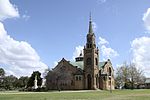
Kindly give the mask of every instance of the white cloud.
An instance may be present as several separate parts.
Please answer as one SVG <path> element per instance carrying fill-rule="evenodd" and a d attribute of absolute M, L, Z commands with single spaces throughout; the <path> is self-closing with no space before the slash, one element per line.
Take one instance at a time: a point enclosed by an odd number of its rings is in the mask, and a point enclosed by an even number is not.
<path fill-rule="evenodd" d="M 72 59 L 75 60 L 76 56 L 77 58 L 81 53 L 81 51 L 83 55 L 83 52 L 84 46 L 80 46 L 80 45 L 76 47 L 74 53 L 73 51 L 73 55 Z"/>
<path fill-rule="evenodd" d="M 98 3 L 101 4 L 105 3 L 107 0 L 97 0 Z"/>
<path fill-rule="evenodd" d="M 2 21 L 8 18 L 19 17 L 19 15 L 18 8 L 14 5 L 11 4 L 9 0 L 0 0 L 0 21 Z"/>
<path fill-rule="evenodd" d="M 31 17 L 28 15 L 24 14 L 23 16 L 22 14 L 22 19 L 23 17 L 26 21 Z"/>
<path fill-rule="evenodd" d="M 145 75 L 150 77 L 150 37 L 142 37 L 134 39 L 131 43 L 131 45 L 133 56 L 133 61 L 137 66 L 139 68 L 143 70 L 144 70 L 145 74 Z"/>
<path fill-rule="evenodd" d="M 144 24 L 145 26 L 148 31 L 150 31 L 150 8 L 148 8 L 146 12 L 146 14 L 145 12 L 143 18 Z"/>
<path fill-rule="evenodd" d="M 100 47 L 100 51 L 102 55 L 101 57 L 104 57 L 101 59 L 105 60 L 116 57 L 117 56 L 119 56 L 118 52 L 113 49 L 109 47 L 105 47 L 107 46 L 105 45 L 110 43 L 105 39 L 101 37 L 99 37 L 99 42 L 98 43 Z M 83 55 L 83 52 L 84 46 L 80 46 L 80 45 L 76 47 L 74 52 L 73 53 L 73 58 L 72 56 L 73 61 L 76 57 L 80 57 L 79 56 L 81 53 L 81 51 Z"/>
<path fill-rule="evenodd" d="M 119 56 L 118 52 L 111 48 L 106 46 L 106 45 L 110 43 L 105 39 L 101 37 L 99 37 L 99 42 L 98 43 L 100 47 L 101 52 L 103 59 L 104 60 L 105 60 L 116 57 L 117 56 Z"/>
<path fill-rule="evenodd" d="M 54 63 L 54 67 L 59 64 L 58 63 L 56 60 Z"/>
<path fill-rule="evenodd" d="M 2 64 L 6 66 L 5 69 L 8 74 L 13 74 L 17 76 L 26 75 L 30 75 L 33 71 L 37 70 L 41 72 L 45 72 L 43 71 L 48 68 L 47 65 L 40 61 L 40 58 L 36 51 L 31 47 L 31 45 L 24 41 L 17 41 L 10 37 L 5 30 L 3 25 L 4 24 L 0 23 L 0 56 L 0 64 Z"/>
<path fill-rule="evenodd" d="M 0 64 L 5 70 L 7 74 L 12 74 L 16 76 L 21 76 L 30 75 L 33 71 L 37 71 L 44 72 L 48 67 L 47 65 L 42 62 L 39 56 L 35 50 L 34 50 L 30 44 L 24 41 L 19 41 L 15 40 L 8 35 L 3 25 L 4 24 L 0 22 Z M 2 21 L 8 18 L 19 17 L 19 13 L 17 8 L 11 4 L 9 0 L 0 0 L 0 21 Z"/>
<path fill-rule="evenodd" d="M 104 58 L 105 59 L 109 59 L 115 57 L 120 55 L 117 53 L 118 52 L 113 49 L 109 47 L 107 47 L 104 45 L 102 45 L 101 48 L 102 55 Z"/>
<path fill-rule="evenodd" d="M 92 22 L 93 30 L 95 33 L 97 29 L 97 24 L 94 22 Z"/>
<path fill-rule="evenodd" d="M 109 42 L 105 39 L 101 37 L 99 37 L 99 41 L 98 44 L 100 45 L 109 44 Z"/>

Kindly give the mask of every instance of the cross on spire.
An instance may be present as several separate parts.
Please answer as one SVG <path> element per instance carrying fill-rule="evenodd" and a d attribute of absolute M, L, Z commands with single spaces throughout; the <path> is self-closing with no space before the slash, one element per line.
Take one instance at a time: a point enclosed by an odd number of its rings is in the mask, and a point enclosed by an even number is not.
<path fill-rule="evenodd" d="M 90 21 L 92 21 L 91 11 L 90 14 Z"/>

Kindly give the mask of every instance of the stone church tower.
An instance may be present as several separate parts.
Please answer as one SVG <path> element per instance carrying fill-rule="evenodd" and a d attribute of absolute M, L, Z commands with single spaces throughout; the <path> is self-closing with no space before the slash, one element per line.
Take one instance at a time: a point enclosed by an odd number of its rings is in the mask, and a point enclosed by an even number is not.
<path fill-rule="evenodd" d="M 98 89 L 99 87 L 99 51 L 98 47 L 96 47 L 95 39 L 95 35 L 93 31 L 92 24 L 91 16 L 90 15 L 89 27 L 89 31 L 87 35 L 87 39 L 86 46 L 84 46 L 84 85 L 85 87 L 83 88 L 88 89 Z"/>
<path fill-rule="evenodd" d="M 86 37 L 86 44 L 84 47 L 83 52 L 84 50 L 84 55 L 81 54 L 79 57 L 75 58 L 75 61 L 69 61 L 64 58 L 62 58 L 62 60 L 58 62 L 58 64 L 50 71 L 49 72 L 47 76 L 46 87 L 51 90 L 59 90 L 57 89 L 66 90 L 80 90 L 84 89 L 91 90 L 99 89 L 106 90 L 113 90 L 114 88 L 115 83 L 114 78 L 114 72 L 112 64 L 109 58 L 107 61 L 105 61 L 99 62 L 99 50 L 97 46 L 96 48 L 95 36 L 94 32 L 93 32 L 91 16 L 90 15 L 89 26 L 89 30 Z"/>

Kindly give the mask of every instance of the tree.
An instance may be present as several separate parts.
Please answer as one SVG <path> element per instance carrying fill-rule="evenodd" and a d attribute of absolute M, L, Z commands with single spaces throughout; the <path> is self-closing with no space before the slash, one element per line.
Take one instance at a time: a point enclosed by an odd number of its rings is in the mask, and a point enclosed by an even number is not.
<path fill-rule="evenodd" d="M 0 68 L 0 77 L 3 77 L 5 74 L 5 72 L 3 68 Z"/>
<path fill-rule="evenodd" d="M 5 72 L 3 68 L 0 68 L 0 90 L 4 88 L 4 80 Z"/>
<path fill-rule="evenodd" d="M 134 63 L 131 63 L 129 69 L 129 75 L 131 87 L 131 89 L 134 89 L 135 87 L 138 88 L 139 84 L 144 83 L 145 79 L 145 75 L 144 77 L 143 72 L 140 68 L 139 70 Z"/>
<path fill-rule="evenodd" d="M 127 87 L 128 73 L 128 68 L 129 66 L 125 63 L 120 67 L 118 68 L 116 74 L 115 83 L 117 88 L 123 88 L 121 87 L 126 88 Z"/>
<path fill-rule="evenodd" d="M 17 88 L 17 84 L 18 78 L 12 75 L 8 76 L 5 76 L 4 79 L 3 83 L 6 90 L 12 90 Z"/>
<path fill-rule="evenodd" d="M 27 83 L 29 79 L 26 75 L 26 77 L 22 76 L 23 77 L 20 77 L 18 81 L 19 85 L 20 88 L 24 88 L 27 87 Z"/>
<path fill-rule="evenodd" d="M 125 63 L 126 64 L 124 64 L 120 67 L 117 69 L 115 81 L 116 83 L 116 87 L 121 88 L 119 87 L 123 88 L 122 87 L 127 89 L 128 88 L 132 88 L 130 89 L 136 88 L 142 83 L 144 83 L 144 78 L 145 80 L 143 73 L 143 71 L 142 70 L 137 68 L 134 63 L 130 63 L 129 65 Z"/>
<path fill-rule="evenodd" d="M 42 85 L 42 81 L 41 74 L 39 71 L 36 71 L 32 73 L 31 77 L 30 77 L 28 82 L 27 83 L 27 87 L 33 87 L 34 85 L 35 76 L 37 76 L 37 85 L 40 86 Z"/>

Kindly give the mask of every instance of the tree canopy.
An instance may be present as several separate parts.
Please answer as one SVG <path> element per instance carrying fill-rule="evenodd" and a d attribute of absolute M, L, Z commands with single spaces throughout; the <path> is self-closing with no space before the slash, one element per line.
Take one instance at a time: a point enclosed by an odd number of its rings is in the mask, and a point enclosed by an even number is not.
<path fill-rule="evenodd" d="M 5 74 L 5 72 L 3 68 L 0 68 L 0 77 L 4 76 Z"/>
<path fill-rule="evenodd" d="M 29 79 L 28 84 L 27 82 L 27 87 L 33 87 L 34 85 L 35 75 L 37 78 L 37 85 L 40 86 L 42 85 L 42 81 L 41 74 L 39 71 L 34 71 Z"/>
<path fill-rule="evenodd" d="M 116 74 L 115 81 L 117 89 L 118 88 L 124 88 L 128 89 L 129 88 L 133 89 L 134 88 L 138 88 L 139 85 L 143 83 L 144 83 L 145 79 L 145 77 L 142 70 L 137 68 L 135 64 L 133 63 L 127 64 L 125 63 L 117 69 Z"/>

